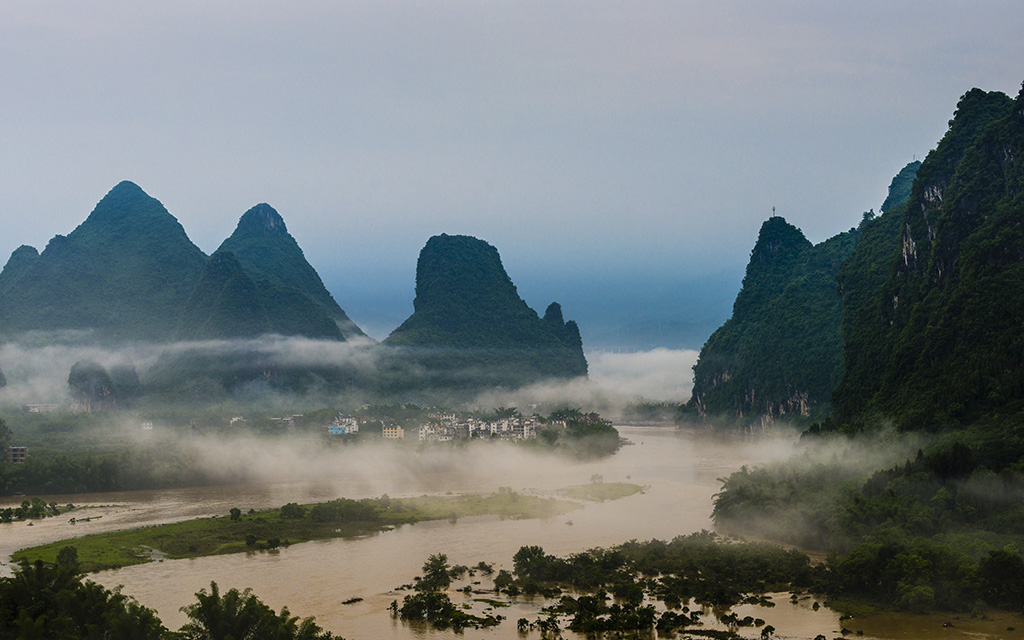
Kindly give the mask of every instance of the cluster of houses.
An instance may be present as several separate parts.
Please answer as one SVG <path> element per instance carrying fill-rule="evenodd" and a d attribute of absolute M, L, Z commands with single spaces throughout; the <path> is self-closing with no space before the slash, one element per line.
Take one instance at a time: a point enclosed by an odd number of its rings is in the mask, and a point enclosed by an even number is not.
<path fill-rule="evenodd" d="M 327 428 L 328 433 L 332 435 L 347 435 L 354 434 L 359 432 L 359 420 L 355 417 L 343 415 L 338 415 L 332 423 Z"/>
<path fill-rule="evenodd" d="M 414 438 L 420 441 L 448 441 L 460 439 L 475 438 L 527 439 L 536 437 L 537 431 L 545 427 L 536 416 L 518 416 L 492 420 L 483 420 L 454 413 L 430 413 L 426 419 L 414 424 L 401 425 L 391 419 L 372 420 L 381 424 L 381 434 L 384 439 L 402 440 Z M 361 420 L 364 425 L 371 420 L 345 415 L 338 415 L 327 428 L 327 433 L 333 435 L 343 435 L 359 433 Z"/>

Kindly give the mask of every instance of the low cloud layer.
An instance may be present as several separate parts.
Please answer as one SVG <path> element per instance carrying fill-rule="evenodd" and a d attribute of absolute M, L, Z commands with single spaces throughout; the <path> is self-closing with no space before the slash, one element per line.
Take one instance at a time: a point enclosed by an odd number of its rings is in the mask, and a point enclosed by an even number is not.
<path fill-rule="evenodd" d="M 246 351 L 258 352 L 266 362 L 283 367 L 303 367 L 346 366 L 371 375 L 378 362 L 378 355 L 369 342 L 333 342 L 294 337 L 268 336 L 251 340 L 188 342 L 165 345 L 139 344 L 117 348 L 106 348 L 85 343 L 86 335 L 45 336 L 0 345 L 0 367 L 7 376 L 8 386 L 0 390 L 0 402 L 9 406 L 32 403 L 61 403 L 68 399 L 68 374 L 73 364 L 81 360 L 93 360 L 108 368 L 118 365 L 132 364 L 143 379 L 160 358 L 191 352 L 199 352 L 215 358 Z M 684 402 L 689 398 L 692 387 L 692 367 L 698 356 L 697 351 L 660 349 L 631 353 L 597 352 L 589 353 L 590 379 L 543 382 L 512 391 L 493 391 L 480 394 L 470 404 L 481 406 L 515 405 L 524 410 L 532 406 L 560 404 L 570 404 L 615 415 L 628 403 L 640 400 Z M 346 395 L 345 401 L 372 401 L 376 399 Z M 320 395 L 316 400 L 323 403 L 331 398 Z M 300 404 L 305 400 L 299 397 L 291 399 Z M 282 397 L 277 400 L 287 404 L 288 398 Z"/>
<path fill-rule="evenodd" d="M 654 350 L 628 353 L 594 352 L 588 354 L 589 378 L 564 381 L 547 381 L 511 391 L 493 391 L 480 394 L 475 401 L 479 407 L 500 406 L 515 406 L 525 412 L 533 408 L 551 407 L 555 405 L 573 405 L 600 412 L 610 418 L 616 418 L 627 405 L 641 400 L 684 404 L 689 399 L 692 389 L 692 367 L 699 353 L 693 350 L 674 350 L 659 348 Z"/>
<path fill-rule="evenodd" d="M 589 354 L 590 376 L 592 383 L 609 392 L 629 397 L 642 397 L 650 400 L 683 402 L 689 399 L 693 385 L 692 367 L 696 363 L 699 353 L 695 350 L 675 350 L 659 348 L 648 351 L 629 353 L 599 352 Z"/>

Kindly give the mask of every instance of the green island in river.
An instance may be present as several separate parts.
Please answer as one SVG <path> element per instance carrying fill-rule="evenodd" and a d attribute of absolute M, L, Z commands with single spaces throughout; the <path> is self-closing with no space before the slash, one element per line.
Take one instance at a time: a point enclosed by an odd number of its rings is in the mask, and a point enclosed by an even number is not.
<path fill-rule="evenodd" d="M 309 505 L 290 503 L 281 507 L 245 513 L 236 508 L 229 515 L 201 518 L 169 524 L 84 536 L 21 550 L 12 556 L 15 561 L 56 563 L 60 550 L 74 545 L 80 570 L 86 573 L 167 559 L 190 558 L 273 549 L 312 540 L 363 535 L 418 521 L 452 519 L 470 516 L 493 515 L 516 518 L 538 518 L 559 515 L 582 507 L 578 500 L 602 500 L 623 498 L 641 491 L 642 487 L 633 484 L 595 482 L 561 491 L 573 500 L 519 494 L 505 487 L 490 495 L 473 494 L 434 496 L 393 499 L 386 496 L 356 500 L 342 498 Z"/>

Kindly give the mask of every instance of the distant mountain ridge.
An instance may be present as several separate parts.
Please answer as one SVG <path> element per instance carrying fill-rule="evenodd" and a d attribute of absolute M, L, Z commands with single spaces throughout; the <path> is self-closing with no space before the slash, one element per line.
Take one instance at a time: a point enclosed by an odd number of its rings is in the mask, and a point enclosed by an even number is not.
<path fill-rule="evenodd" d="M 272 333 L 341 340 L 363 334 L 331 297 L 274 208 L 261 203 L 242 216 L 238 227 L 211 259 L 192 243 L 178 221 L 157 201 L 132 182 L 124 181 L 115 186 L 98 204 L 86 220 L 67 236 L 55 236 L 40 255 L 28 245 L 17 248 L 0 274 L 0 334 L 10 337 L 22 332 L 73 330 L 91 332 L 101 341 L 136 340 L 157 341 L 241 337 Z"/>
<path fill-rule="evenodd" d="M 517 386 L 551 378 L 586 376 L 587 366 L 577 323 L 563 320 L 561 307 L 553 302 L 541 318 L 518 295 L 493 246 L 472 237 L 440 235 L 430 239 L 419 256 L 415 313 L 389 337 L 385 346 L 376 347 L 337 304 L 274 208 L 263 202 L 244 212 L 231 236 L 209 258 L 191 242 L 181 225 L 160 203 L 127 180 L 112 188 L 83 223 L 67 236 L 55 236 L 40 255 L 33 247 L 18 247 L 0 274 L 0 338 L 15 339 L 24 332 L 36 332 L 46 341 L 48 332 L 70 331 L 75 341 L 117 344 L 123 341 L 196 343 L 166 350 L 140 378 L 145 388 L 169 398 L 179 394 L 211 399 L 244 390 L 247 394 L 269 389 L 333 393 L 341 390 L 390 392 L 421 389 L 480 389 L 491 386 Z M 298 337 L 341 342 L 355 339 L 360 358 L 279 359 L 281 338 Z"/>

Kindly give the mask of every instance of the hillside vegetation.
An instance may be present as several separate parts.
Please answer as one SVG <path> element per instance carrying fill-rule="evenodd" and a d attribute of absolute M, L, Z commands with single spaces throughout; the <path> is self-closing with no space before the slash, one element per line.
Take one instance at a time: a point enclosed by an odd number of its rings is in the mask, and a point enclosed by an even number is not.
<path fill-rule="evenodd" d="M 986 606 L 1024 610 L 1024 427 L 1024 231 L 1024 86 L 1016 99 L 975 89 L 962 96 L 946 134 L 919 167 L 907 202 L 863 223 L 858 247 L 839 269 L 845 368 L 833 396 L 834 413 L 804 433 L 808 443 L 850 447 L 849 435 L 857 434 L 885 450 L 898 450 L 911 436 L 925 439 L 915 455 L 879 469 L 853 464 L 859 457 L 857 446 L 830 461 L 814 462 L 813 457 L 731 474 L 716 497 L 714 517 L 718 526 L 839 553 L 829 563 L 834 579 L 828 588 L 839 597 L 864 600 L 895 609 L 922 611 L 934 608 L 982 614 Z"/>
<path fill-rule="evenodd" d="M 730 319 L 708 339 L 694 368 L 694 388 L 690 406 L 701 416 L 744 425 L 765 425 L 781 418 L 806 418 L 823 415 L 828 410 L 830 394 L 842 371 L 841 309 L 834 278 L 842 261 L 852 253 L 859 236 L 858 229 L 845 232 L 813 246 L 798 229 L 776 215 L 763 224 Z"/>

